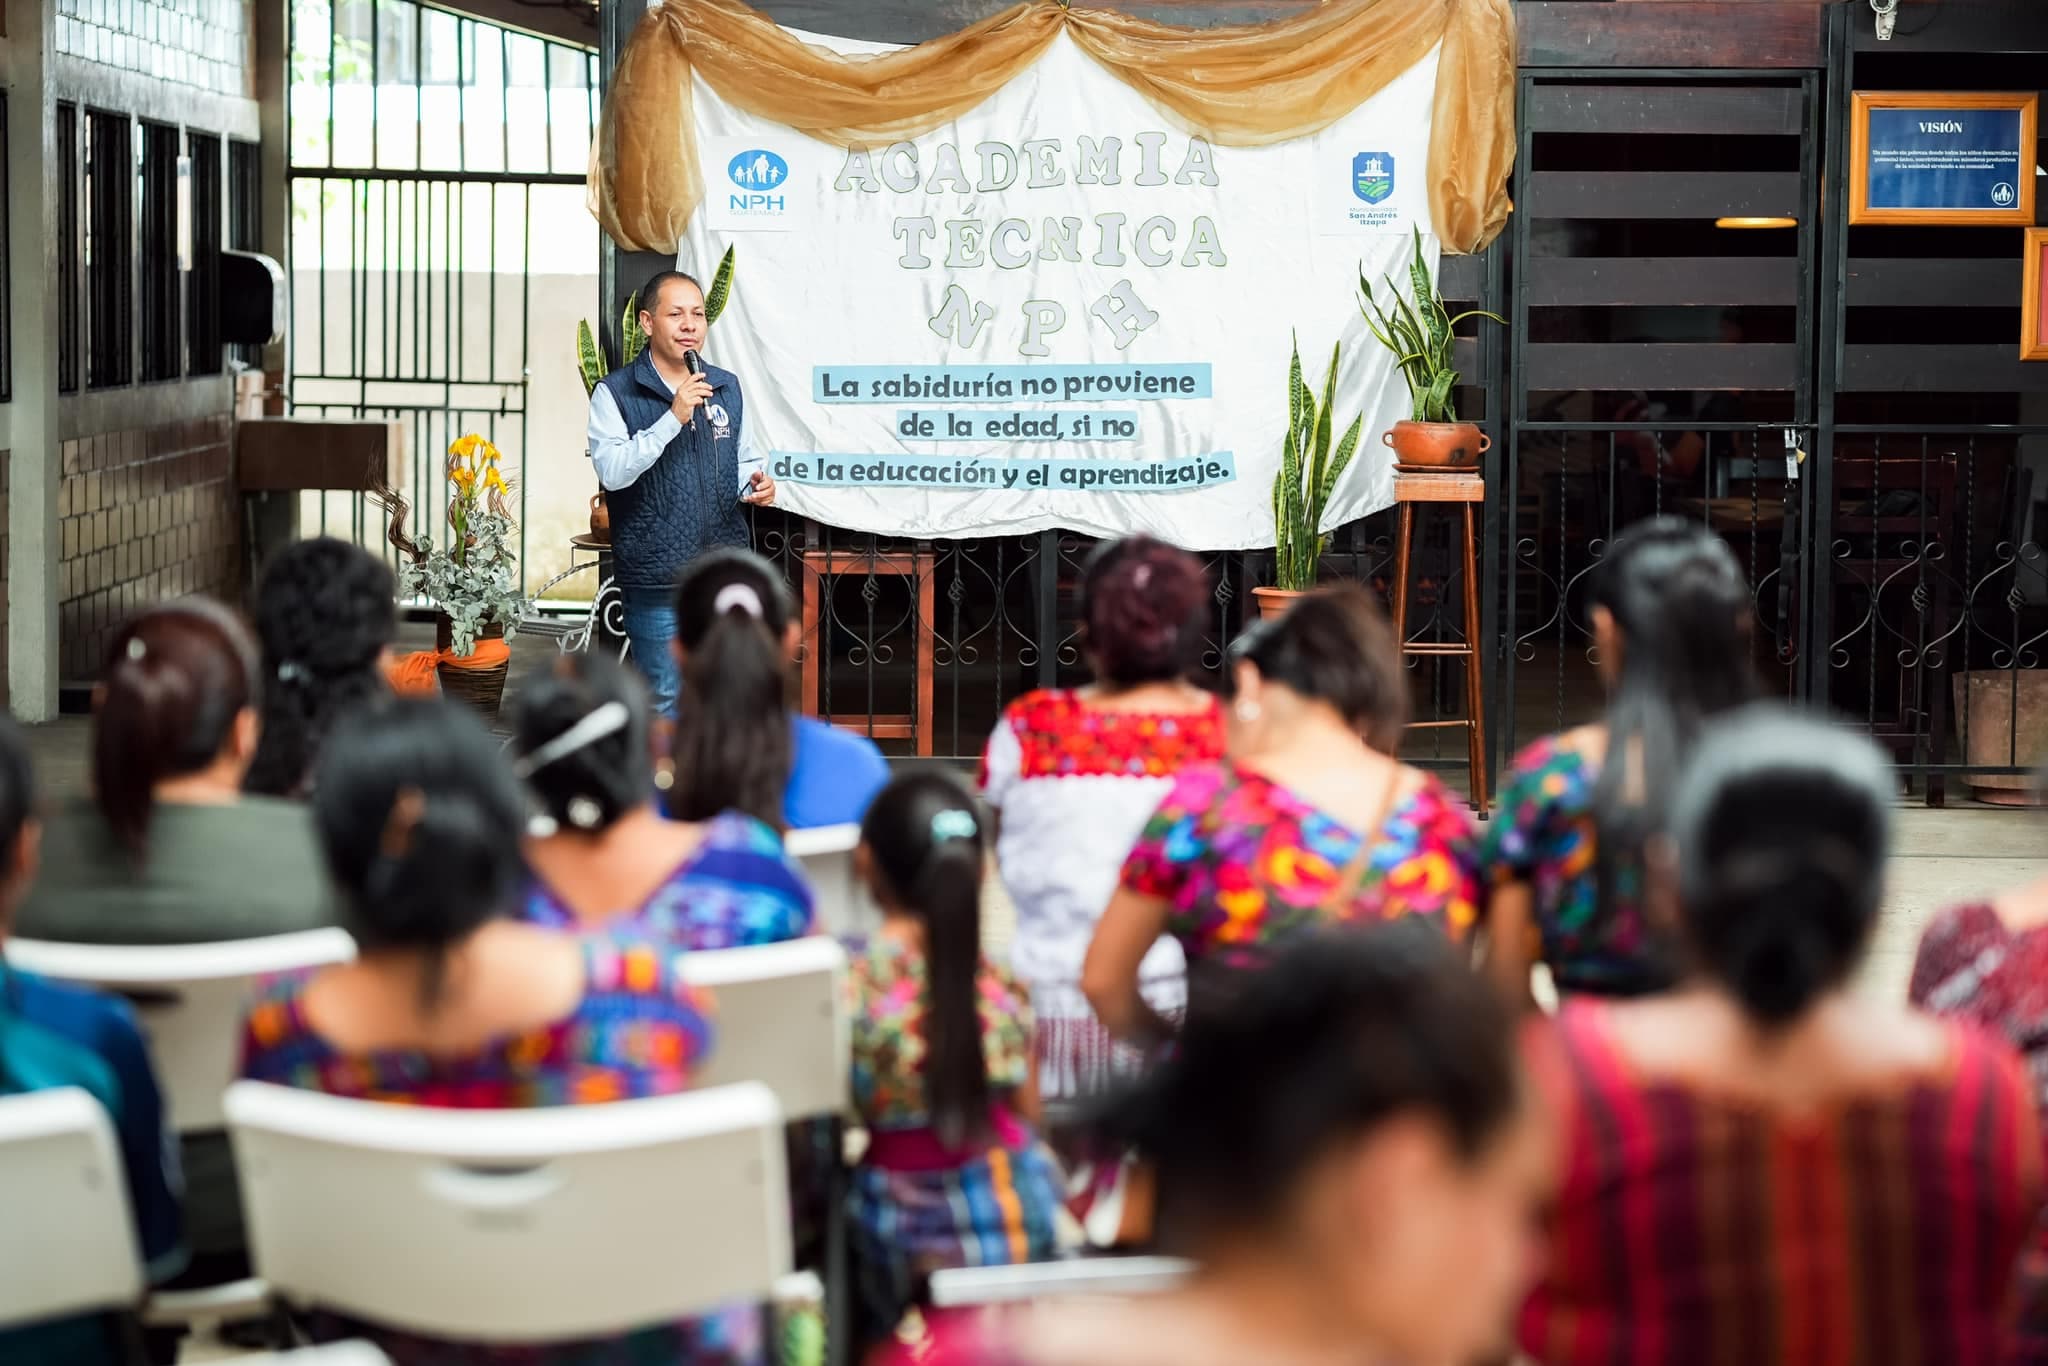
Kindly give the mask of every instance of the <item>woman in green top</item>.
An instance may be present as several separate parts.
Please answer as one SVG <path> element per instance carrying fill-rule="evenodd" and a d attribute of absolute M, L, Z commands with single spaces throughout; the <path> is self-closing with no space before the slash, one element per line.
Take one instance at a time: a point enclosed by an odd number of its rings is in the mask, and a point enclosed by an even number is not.
<path fill-rule="evenodd" d="M 300 804 L 241 794 L 242 782 L 258 742 L 260 697 L 254 644 L 242 623 L 218 603 L 195 596 L 150 609 L 113 636 L 96 696 L 90 771 L 92 798 L 63 804 L 44 827 L 41 874 L 18 915 L 16 929 L 22 939 L 130 945 L 220 942 L 306 930 L 335 923 L 328 882 L 308 812 Z M 186 1220 L 195 1284 L 244 1274 L 244 1240 L 233 1167 L 225 1136 L 220 1132 L 182 1134 L 187 1187 Z"/>

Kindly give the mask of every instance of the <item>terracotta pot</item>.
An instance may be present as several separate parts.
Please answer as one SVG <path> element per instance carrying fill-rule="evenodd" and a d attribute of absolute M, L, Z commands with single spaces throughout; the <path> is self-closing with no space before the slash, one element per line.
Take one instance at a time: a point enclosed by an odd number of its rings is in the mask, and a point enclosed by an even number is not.
<path fill-rule="evenodd" d="M 1406 466 L 1449 468 L 1472 467 L 1490 446 L 1490 441 L 1474 423 L 1430 423 L 1402 420 L 1383 436 L 1383 442 L 1394 451 L 1397 463 Z"/>
<path fill-rule="evenodd" d="M 608 506 L 604 492 L 600 491 L 591 498 L 589 521 L 591 539 L 596 541 L 609 544 L 609 515 Z"/>
<path fill-rule="evenodd" d="M 1258 615 L 1262 619 L 1274 619 L 1284 615 L 1298 598 L 1304 596 L 1304 590 L 1291 590 L 1274 587 L 1261 586 L 1251 589 Z"/>

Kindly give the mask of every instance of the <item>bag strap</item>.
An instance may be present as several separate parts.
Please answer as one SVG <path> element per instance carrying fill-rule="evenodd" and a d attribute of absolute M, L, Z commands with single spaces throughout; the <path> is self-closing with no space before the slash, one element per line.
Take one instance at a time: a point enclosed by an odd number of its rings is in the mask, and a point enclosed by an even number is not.
<path fill-rule="evenodd" d="M 1340 872 L 1337 879 L 1317 908 L 1319 919 L 1340 919 L 1350 903 L 1374 881 L 1372 861 L 1382 827 L 1395 808 L 1407 770 L 1397 762 L 1392 764 L 1392 772 L 1381 793 L 1378 805 L 1371 819 L 1362 831 L 1358 851 Z"/>

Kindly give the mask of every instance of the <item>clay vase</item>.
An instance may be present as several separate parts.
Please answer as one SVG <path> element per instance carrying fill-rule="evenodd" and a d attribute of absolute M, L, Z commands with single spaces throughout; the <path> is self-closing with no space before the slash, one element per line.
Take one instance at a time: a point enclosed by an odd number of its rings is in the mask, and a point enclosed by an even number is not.
<path fill-rule="evenodd" d="M 604 492 L 600 491 L 590 499 L 589 525 L 591 540 L 605 544 L 609 544 L 609 514 L 607 501 Z"/>
<path fill-rule="evenodd" d="M 1274 587 L 1260 586 L 1251 589 L 1259 619 L 1275 619 L 1284 615 L 1298 598 L 1304 596 L 1304 590 L 1291 590 Z"/>
<path fill-rule="evenodd" d="M 1480 457 L 1490 446 L 1490 441 L 1474 423 L 1429 423 L 1402 419 L 1383 435 L 1383 442 L 1393 450 L 1397 464 L 1404 467 L 1458 469 L 1476 466 Z"/>

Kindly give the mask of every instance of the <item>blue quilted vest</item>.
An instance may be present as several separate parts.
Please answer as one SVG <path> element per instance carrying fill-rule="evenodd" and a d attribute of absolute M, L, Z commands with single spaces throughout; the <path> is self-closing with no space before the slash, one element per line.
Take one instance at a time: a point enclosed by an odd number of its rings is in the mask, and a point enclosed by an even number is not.
<path fill-rule="evenodd" d="M 666 447 L 656 463 L 626 488 L 606 491 L 616 582 L 623 588 L 670 588 L 687 563 L 712 547 L 749 545 L 749 529 L 738 495 L 738 449 L 744 402 L 736 375 L 706 363 L 703 372 L 713 385 L 713 397 Z M 606 376 L 602 383 L 611 392 L 631 436 L 653 426 L 671 407 L 673 396 L 645 351 L 635 362 Z"/>

